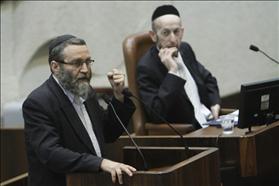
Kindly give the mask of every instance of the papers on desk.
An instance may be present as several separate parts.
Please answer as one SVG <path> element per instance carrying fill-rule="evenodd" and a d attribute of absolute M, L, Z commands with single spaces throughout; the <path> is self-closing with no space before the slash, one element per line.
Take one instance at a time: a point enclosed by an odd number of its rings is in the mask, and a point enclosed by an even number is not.
<path fill-rule="evenodd" d="M 226 115 L 223 115 L 221 116 L 217 119 L 215 119 L 207 121 L 208 122 L 203 125 L 216 126 L 221 126 L 221 124 L 223 120 L 223 118 L 228 117 L 232 117 L 234 121 L 234 123 L 235 127 L 238 123 L 238 120 L 239 110 L 237 110 L 233 112 Z"/>

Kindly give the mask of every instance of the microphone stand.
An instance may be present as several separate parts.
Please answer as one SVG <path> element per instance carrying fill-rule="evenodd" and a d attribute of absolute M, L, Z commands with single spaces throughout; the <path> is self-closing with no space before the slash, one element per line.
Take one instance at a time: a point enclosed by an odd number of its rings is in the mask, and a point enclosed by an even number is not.
<path fill-rule="evenodd" d="M 130 134 L 121 120 L 116 112 L 114 107 L 108 97 L 107 98 L 105 94 L 104 93 L 102 97 L 106 103 L 111 106 L 112 109 L 114 114 L 122 127 L 125 131 L 131 140 L 133 144 L 136 148 L 143 162 L 145 172 L 147 169 L 148 171 L 148 166 L 144 156 L 143 154 L 134 140 L 131 136 Z"/>
<path fill-rule="evenodd" d="M 260 50 L 258 51 L 261 52 L 263 54 L 272 61 L 278 64 L 279 64 L 279 62 L 274 59 L 265 53 L 264 51 Z"/>

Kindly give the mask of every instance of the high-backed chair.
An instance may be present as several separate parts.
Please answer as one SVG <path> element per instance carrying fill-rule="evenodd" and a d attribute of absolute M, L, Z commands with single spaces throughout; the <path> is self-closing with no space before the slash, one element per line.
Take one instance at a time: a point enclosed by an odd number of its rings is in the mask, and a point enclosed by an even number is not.
<path fill-rule="evenodd" d="M 148 33 L 140 33 L 131 35 L 125 38 L 123 42 L 123 50 L 124 58 L 127 74 L 129 90 L 131 91 L 133 95 L 139 98 L 139 94 L 138 87 L 136 80 L 136 67 L 139 60 L 148 49 L 154 44 L 150 37 Z M 135 100 L 134 102 L 137 108 L 132 118 L 133 122 L 134 131 L 136 135 L 156 135 L 171 134 L 175 134 L 170 127 L 163 123 L 161 124 L 157 124 L 147 123 L 145 117 L 144 108 L 142 104 Z M 176 129 L 182 134 L 184 134 L 194 130 L 191 124 L 171 124 Z"/>

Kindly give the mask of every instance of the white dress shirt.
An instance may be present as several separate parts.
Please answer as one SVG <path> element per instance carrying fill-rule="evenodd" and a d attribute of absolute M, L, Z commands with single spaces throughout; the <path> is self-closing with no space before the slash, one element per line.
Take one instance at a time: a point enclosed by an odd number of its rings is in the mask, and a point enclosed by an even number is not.
<path fill-rule="evenodd" d="M 194 108 L 195 117 L 199 123 L 200 123 L 201 127 L 205 128 L 207 126 L 203 125 L 203 124 L 207 122 L 206 118 L 211 114 L 210 110 L 203 104 L 201 103 L 199 95 L 197 86 L 192 76 L 184 63 L 180 53 L 178 53 L 178 57 L 176 59 L 175 57 L 178 67 L 177 72 L 174 72 L 173 74 L 186 80 L 186 82 L 184 86 L 185 91 Z"/>

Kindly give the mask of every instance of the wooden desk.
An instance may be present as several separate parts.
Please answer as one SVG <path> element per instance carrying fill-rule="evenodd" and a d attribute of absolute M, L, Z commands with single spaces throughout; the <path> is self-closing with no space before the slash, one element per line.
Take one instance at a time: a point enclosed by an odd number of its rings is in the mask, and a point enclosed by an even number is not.
<path fill-rule="evenodd" d="M 210 127 L 198 130 L 184 136 L 184 137 L 190 145 L 197 145 L 199 146 L 209 142 L 211 142 L 210 146 L 212 145 L 220 148 L 221 163 L 224 165 L 232 164 L 239 165 L 240 169 L 241 176 L 244 177 L 261 175 L 271 170 L 279 170 L 279 150 L 278 146 L 279 138 L 279 122 L 276 122 L 268 126 L 261 126 L 253 127 L 251 134 L 245 134 L 247 129 L 234 128 L 234 133 L 228 135 L 222 134 L 222 128 Z M 215 144 L 213 143 L 215 140 Z"/>
<path fill-rule="evenodd" d="M 229 167 L 227 166 L 235 167 L 239 171 L 240 177 L 262 176 L 271 173 L 269 172 L 275 173 L 279 178 L 279 150 L 278 146 L 279 140 L 279 122 L 276 122 L 268 126 L 258 126 L 252 128 L 252 133 L 246 135 L 245 133 L 248 129 L 242 129 L 234 128 L 234 133 L 227 135 L 222 134 L 222 128 L 210 127 L 198 130 L 183 136 L 185 141 L 189 146 L 204 147 L 219 147 L 220 161 L 221 167 Z M 133 136 L 136 142 L 140 146 L 184 146 L 179 136 Z M 107 156 L 118 161 L 122 161 L 122 147 L 127 145 L 132 146 L 132 144 L 127 136 L 121 136 L 117 142 L 111 145 L 106 146 Z"/>

